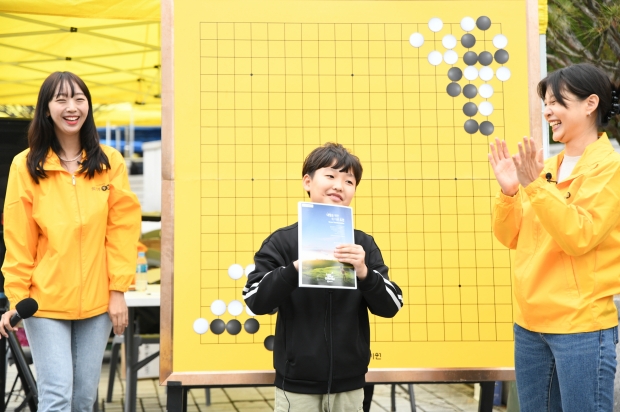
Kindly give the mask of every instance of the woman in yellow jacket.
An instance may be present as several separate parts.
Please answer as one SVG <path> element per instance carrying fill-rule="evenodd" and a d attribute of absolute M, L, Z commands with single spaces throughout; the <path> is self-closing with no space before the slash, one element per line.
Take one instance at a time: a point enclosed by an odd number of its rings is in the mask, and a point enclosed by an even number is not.
<path fill-rule="evenodd" d="M 0 319 L 0 334 L 6 337 L 16 303 L 30 297 L 37 301 L 39 308 L 34 317 L 23 320 L 36 367 L 39 398 L 39 411 L 90 411 L 95 401 L 104 350 L 112 327 L 116 334 L 122 334 L 129 320 L 124 296 L 135 273 L 138 236 L 140 232 L 140 207 L 136 197 L 130 190 L 124 159 L 115 149 L 100 145 L 94 121 L 89 90 L 80 78 L 70 72 L 54 72 L 44 82 L 39 93 L 35 114 L 28 132 L 29 148 L 15 157 L 11 166 L 4 209 L 6 256 L 2 269 L 5 279 L 5 291 L 12 308 Z"/>
<path fill-rule="evenodd" d="M 616 358 L 615 347 L 618 340 L 618 315 L 612 297 L 620 291 L 620 155 L 615 152 L 606 135 L 597 133 L 619 112 L 618 99 L 620 91 L 601 70 L 589 64 L 579 64 L 555 71 L 539 83 L 538 92 L 545 104 L 544 115 L 553 130 L 553 139 L 566 145 L 559 155 L 543 161 L 542 151 L 532 139 L 525 138 L 518 146 L 518 153 L 511 156 L 504 141 L 491 143 L 490 162 L 501 189 L 497 196 L 494 209 L 493 230 L 498 240 L 507 247 L 515 249 L 514 290 L 517 306 L 515 317 L 515 361 L 518 395 L 522 412 L 559 411 L 567 412 L 612 411 Z"/>

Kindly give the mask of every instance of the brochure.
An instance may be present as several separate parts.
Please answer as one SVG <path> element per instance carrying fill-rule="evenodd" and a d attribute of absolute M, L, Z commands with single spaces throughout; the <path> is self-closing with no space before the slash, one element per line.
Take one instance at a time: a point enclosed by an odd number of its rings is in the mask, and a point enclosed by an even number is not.
<path fill-rule="evenodd" d="M 354 243 L 353 220 L 352 208 L 343 206 L 308 202 L 299 202 L 298 207 L 299 219 L 298 223 L 299 249 L 299 286 L 304 287 L 357 289 L 357 280 L 354 268 L 351 264 L 339 262 L 334 256 L 334 252 L 337 245 Z"/>

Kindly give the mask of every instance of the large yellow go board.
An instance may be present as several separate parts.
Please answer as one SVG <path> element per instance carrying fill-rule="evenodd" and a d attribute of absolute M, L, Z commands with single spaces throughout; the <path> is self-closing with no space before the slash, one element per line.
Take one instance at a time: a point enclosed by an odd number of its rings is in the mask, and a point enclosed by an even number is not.
<path fill-rule="evenodd" d="M 526 1 L 456 1 L 209 1 L 171 0 L 164 2 L 174 11 L 173 74 L 171 83 L 174 126 L 169 126 L 168 153 L 175 152 L 168 193 L 173 197 L 174 265 L 168 268 L 171 301 L 170 360 L 164 354 L 162 372 L 192 383 L 217 383 L 209 377 L 242 371 L 245 377 L 272 370 L 271 336 L 275 333 L 275 315 L 255 316 L 244 304 L 241 292 L 253 263 L 253 256 L 270 232 L 297 221 L 297 202 L 307 199 L 301 185 L 301 165 L 308 152 L 326 142 L 340 142 L 360 158 L 365 171 L 353 203 L 355 227 L 373 235 L 390 269 L 389 276 L 402 288 L 405 306 L 393 320 L 371 316 L 371 368 L 510 368 L 513 364 L 513 307 L 510 253 L 493 238 L 490 213 L 497 186 L 487 161 L 488 143 L 496 137 L 514 142 L 529 131 Z"/>

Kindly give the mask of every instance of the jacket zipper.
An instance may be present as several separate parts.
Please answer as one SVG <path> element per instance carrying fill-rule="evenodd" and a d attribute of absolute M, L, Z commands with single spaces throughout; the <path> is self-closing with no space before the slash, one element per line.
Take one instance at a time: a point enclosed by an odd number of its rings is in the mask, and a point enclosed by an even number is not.
<path fill-rule="evenodd" d="M 78 314 L 78 318 L 81 318 L 82 313 L 81 308 L 82 310 L 82 294 L 83 290 L 82 271 L 82 223 L 78 192 L 76 184 L 75 174 L 72 174 L 72 183 L 74 187 L 74 191 L 76 196 L 76 202 L 78 210 L 79 224 L 79 256 L 80 268 L 79 272 L 80 280 L 80 296 Z"/>

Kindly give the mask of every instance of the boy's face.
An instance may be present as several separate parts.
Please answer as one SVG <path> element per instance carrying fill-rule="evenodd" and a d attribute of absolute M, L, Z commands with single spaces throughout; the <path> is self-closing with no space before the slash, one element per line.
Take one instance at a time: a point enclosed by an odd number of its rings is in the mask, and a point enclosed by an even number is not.
<path fill-rule="evenodd" d="M 356 183 L 354 175 L 351 171 L 343 172 L 331 167 L 327 167 L 316 170 L 312 178 L 307 173 L 302 179 L 304 190 L 310 193 L 310 202 L 349 206 L 354 196 L 356 189 Z"/>

